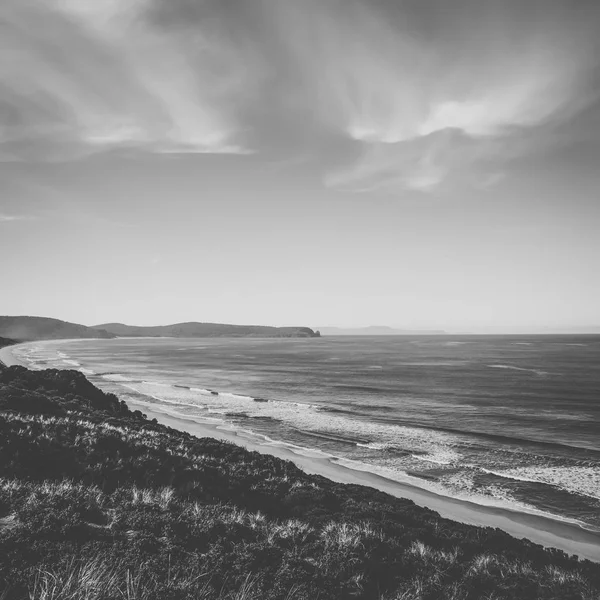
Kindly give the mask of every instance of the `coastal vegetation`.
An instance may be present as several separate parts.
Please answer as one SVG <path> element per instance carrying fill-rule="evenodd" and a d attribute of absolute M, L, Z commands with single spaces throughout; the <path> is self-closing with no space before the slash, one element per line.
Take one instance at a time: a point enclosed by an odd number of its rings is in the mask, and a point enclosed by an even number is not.
<path fill-rule="evenodd" d="M 292 463 L 208 438 L 201 439 L 162 425 L 129 408 L 123 401 L 94 387 L 80 372 L 55 370 L 32 371 L 16 366 L 0 370 L 0 598 L 45 600 L 148 599 L 152 598 L 222 600 L 310 600 L 351 599 L 400 600 L 598 599 L 600 592 L 600 565 L 512 537 L 498 529 L 473 527 L 453 522 L 415 504 L 366 487 L 340 484 L 304 473 Z"/>
<path fill-rule="evenodd" d="M 12 345 L 16 343 L 14 340 L 8 338 L 0 337 L 0 348 L 1 348 Z"/>

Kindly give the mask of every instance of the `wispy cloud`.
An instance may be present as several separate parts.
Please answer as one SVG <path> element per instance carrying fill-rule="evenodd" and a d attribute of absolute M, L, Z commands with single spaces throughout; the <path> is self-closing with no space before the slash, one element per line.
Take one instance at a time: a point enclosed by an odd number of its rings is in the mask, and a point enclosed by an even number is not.
<path fill-rule="evenodd" d="M 565 120 L 595 100 L 591 82 L 593 71 L 598 65 L 598 25 L 599 10 L 581 5 L 576 8 L 553 0 L 544 3 L 507 1 L 492 3 L 457 0 L 450 11 L 446 3 L 425 1 L 412 10 L 392 10 L 391 6 L 367 4 L 356 0 L 296 3 L 292 0 L 277 1 L 279 24 L 286 29 L 307 88 L 322 120 L 362 146 L 362 155 L 354 166 L 329 174 L 328 184 L 358 191 L 392 185 L 430 191 L 453 174 L 479 166 L 492 159 L 510 158 L 523 149 L 523 134 L 537 135 L 539 128 Z M 490 173 L 482 172 L 481 177 L 490 182 Z"/>
<path fill-rule="evenodd" d="M 10 222 L 28 220 L 32 218 L 32 217 L 24 215 L 20 215 L 0 213 L 0 223 L 6 223 Z"/>
<path fill-rule="evenodd" d="M 267 147 L 291 148 L 290 155 L 297 155 L 293 133 L 305 143 L 310 131 L 316 148 L 326 138 L 344 139 L 356 152 L 357 159 L 342 168 L 325 165 L 327 186 L 362 192 L 382 187 L 430 191 L 456 180 L 491 186 L 513 158 L 545 148 L 551 139 L 548 130 L 570 119 L 597 100 L 598 82 L 592 75 L 600 64 L 600 8 L 580 0 L 499 0 L 495 2 L 453 0 L 451 10 L 447 0 L 423 0 L 414 3 L 383 0 L 4 0 L 0 6 L 2 65 L 0 72 L 0 160 L 42 159 L 55 161 L 113 148 L 132 148 L 155 153 L 243 153 Z M 340 164 L 340 156 L 334 156 L 330 164 Z"/>
<path fill-rule="evenodd" d="M 41 156 L 47 158 L 117 147 L 132 147 L 158 152 L 241 152 L 242 148 L 237 137 L 240 127 L 236 120 L 236 106 L 248 93 L 251 66 L 247 55 L 241 54 L 229 39 L 226 27 L 215 20 L 194 22 L 193 27 L 176 26 L 164 27 L 152 20 L 154 3 L 143 0 L 5 0 L 0 8 L 0 22 L 3 27 L 3 67 L 0 73 L 0 101 L 5 115 L 0 139 L 6 157 Z"/>

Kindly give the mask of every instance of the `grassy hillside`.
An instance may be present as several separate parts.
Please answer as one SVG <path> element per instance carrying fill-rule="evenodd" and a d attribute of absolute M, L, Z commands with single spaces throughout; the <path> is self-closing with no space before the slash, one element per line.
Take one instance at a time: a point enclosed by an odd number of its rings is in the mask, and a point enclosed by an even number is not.
<path fill-rule="evenodd" d="M 50 318 L 25 316 L 0 316 L 0 336 L 20 341 L 85 338 L 111 338 L 116 336 L 105 331 L 95 329 L 81 325 Z"/>
<path fill-rule="evenodd" d="M 441 518 L 435 513 L 369 488 L 338 484 L 317 476 L 308 476 L 291 463 L 211 439 L 200 439 L 149 421 L 111 395 L 97 390 L 79 371 L 32 371 L 13 366 L 0 372 L 0 598 L 65 599 L 151 599 L 311 600 L 352 599 L 403 600 L 596 599 L 600 590 L 600 565 L 570 557 L 512 537 L 500 531 L 462 525 Z"/>
<path fill-rule="evenodd" d="M 187 322 L 170 325 L 145 327 L 127 325 L 119 323 L 108 323 L 95 326 L 96 328 L 105 330 L 119 336 L 160 337 L 232 337 L 236 336 L 245 337 L 314 337 L 319 334 L 307 327 L 281 327 L 236 325 L 211 323 Z"/>

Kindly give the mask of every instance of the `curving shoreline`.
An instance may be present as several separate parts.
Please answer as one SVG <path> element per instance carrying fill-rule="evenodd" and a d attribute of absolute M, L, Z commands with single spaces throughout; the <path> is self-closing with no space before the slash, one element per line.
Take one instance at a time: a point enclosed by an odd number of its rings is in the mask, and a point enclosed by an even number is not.
<path fill-rule="evenodd" d="M 479 504 L 438 494 L 409 484 L 395 481 L 373 473 L 342 465 L 318 452 L 295 452 L 291 447 L 272 442 L 261 443 L 241 431 L 180 416 L 149 405 L 128 400 L 128 405 L 133 409 L 138 409 L 163 424 L 199 437 L 210 437 L 235 443 L 248 449 L 292 461 L 307 473 L 320 475 L 336 482 L 369 486 L 397 497 L 408 498 L 417 504 L 434 510 L 442 516 L 462 523 L 485 527 L 499 528 L 517 538 L 526 538 L 547 547 L 556 548 L 600 563 L 600 534 L 584 529 L 576 524 L 536 514 L 514 511 L 504 508 Z M 12 354 L 18 345 L 0 348 L 0 360 L 6 364 L 24 364 Z"/>
<path fill-rule="evenodd" d="M 38 345 L 51 344 L 59 342 L 63 342 L 78 341 L 75 339 L 62 339 L 58 340 L 44 340 L 32 342 L 23 342 L 14 344 L 0 348 L 0 363 L 8 367 L 15 365 L 20 365 L 29 368 L 29 365 L 15 356 L 14 351 L 17 348 L 34 344 Z"/>
<path fill-rule="evenodd" d="M 7 346 L 0 349 L 0 365 L 9 366 L 17 365 L 21 365 L 26 366 L 15 358 L 10 349 L 15 346 Z"/>
<path fill-rule="evenodd" d="M 427 490 L 385 478 L 376 474 L 347 467 L 313 453 L 298 453 L 285 446 L 275 443 L 258 443 L 239 431 L 178 416 L 129 400 L 128 404 L 132 410 L 140 410 L 150 418 L 155 418 L 160 423 L 191 434 L 199 438 L 210 437 L 234 443 L 249 450 L 291 461 L 308 474 L 320 475 L 339 483 L 363 485 L 377 489 L 396 497 L 409 499 L 419 506 L 430 508 L 446 518 L 463 523 L 483 527 L 498 528 L 519 539 L 525 538 L 546 547 L 558 549 L 600 563 L 600 534 L 584 529 L 576 524 L 535 514 L 513 511 L 503 508 L 483 505 L 436 494 Z"/>

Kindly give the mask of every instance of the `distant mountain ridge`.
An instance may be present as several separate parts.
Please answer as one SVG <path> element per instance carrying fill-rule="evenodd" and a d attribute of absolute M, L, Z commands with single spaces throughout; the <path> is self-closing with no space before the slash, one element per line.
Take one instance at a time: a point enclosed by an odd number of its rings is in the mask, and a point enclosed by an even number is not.
<path fill-rule="evenodd" d="M 27 316 L 0 316 L 0 337 L 8 338 L 17 341 L 28 341 L 62 339 L 93 338 L 113 338 L 117 336 L 106 331 L 92 328 L 82 325 L 51 318 Z"/>
<path fill-rule="evenodd" d="M 97 325 L 94 329 L 104 330 L 116 336 L 123 337 L 176 337 L 180 338 L 209 337 L 319 337 L 319 333 L 308 327 L 290 327 L 252 326 L 194 322 L 187 322 L 162 326 L 132 326 L 120 323 L 109 323 Z"/>
<path fill-rule="evenodd" d="M 208 337 L 319 337 L 319 332 L 307 327 L 288 327 L 254 326 L 191 322 L 160 326 L 132 326 L 120 323 L 110 323 L 90 327 L 51 318 L 27 316 L 0 316 L 0 338 L 7 338 L 12 343 L 41 340 L 92 338 L 109 339 L 119 337 L 177 337 L 181 338 Z"/>
<path fill-rule="evenodd" d="M 359 336 L 363 335 L 366 336 L 370 335 L 374 336 L 389 335 L 442 335 L 447 333 L 442 330 L 419 330 L 397 329 L 387 326 L 367 326 L 369 327 L 357 328 L 323 327 L 319 327 L 319 331 L 324 335 L 333 336 Z"/>

